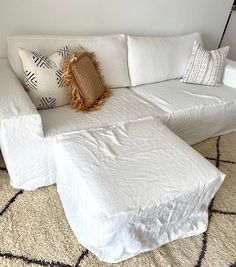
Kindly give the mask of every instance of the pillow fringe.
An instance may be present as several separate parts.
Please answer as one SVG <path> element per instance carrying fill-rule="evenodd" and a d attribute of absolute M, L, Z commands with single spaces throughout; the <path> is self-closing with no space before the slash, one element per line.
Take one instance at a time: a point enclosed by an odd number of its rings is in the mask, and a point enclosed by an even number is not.
<path fill-rule="evenodd" d="M 68 88 L 67 95 L 71 97 L 71 106 L 78 111 L 84 111 L 82 112 L 99 110 L 104 102 L 106 101 L 106 99 L 112 95 L 112 91 L 108 86 L 106 83 L 104 78 L 101 72 L 100 66 L 97 60 L 96 59 L 95 54 L 91 52 L 84 51 L 82 52 L 72 53 L 68 59 L 63 60 L 61 64 L 62 72 L 62 77 L 65 83 L 67 84 Z M 71 66 L 82 58 L 84 58 L 82 57 L 86 56 L 90 58 L 100 78 L 101 82 L 105 89 L 104 93 L 92 106 L 88 107 L 84 106 L 83 95 L 77 83 L 76 83 L 71 70 Z"/>

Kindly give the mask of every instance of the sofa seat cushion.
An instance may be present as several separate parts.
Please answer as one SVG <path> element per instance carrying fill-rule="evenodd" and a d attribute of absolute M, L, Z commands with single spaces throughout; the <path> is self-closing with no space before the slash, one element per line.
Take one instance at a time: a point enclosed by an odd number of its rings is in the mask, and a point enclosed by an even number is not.
<path fill-rule="evenodd" d="M 154 105 L 136 95 L 135 93 L 130 90 L 126 88 L 121 88 L 112 90 L 113 95 L 106 101 L 100 110 L 95 111 L 87 113 L 77 112 L 68 105 L 52 109 L 44 110 L 40 110 L 39 112 L 41 116 L 43 125 L 44 133 L 46 137 L 51 137 L 59 134 L 78 130 L 111 125 L 127 120 L 140 118 L 151 115 L 156 116 L 162 118 L 167 115 L 165 112 Z"/>
<path fill-rule="evenodd" d="M 215 87 L 199 85 L 187 84 L 182 83 L 178 80 L 172 80 L 159 83 L 150 84 L 132 88 L 132 90 L 144 99 L 157 106 L 168 114 L 168 119 L 164 118 L 163 122 L 172 130 L 189 144 L 193 144 L 213 136 L 219 135 L 236 130 L 236 89 L 227 86 Z"/>
<path fill-rule="evenodd" d="M 223 181 L 225 175 L 178 137 L 157 119 L 149 117 L 142 119 L 129 121 L 111 126 L 79 131 L 58 136 L 54 146 L 57 166 L 57 189 L 69 223 L 79 241 L 97 256 L 101 261 L 112 262 L 118 262 L 136 255 L 142 252 L 157 248 L 173 240 L 202 233 L 207 229 L 208 221 L 208 205 Z"/>

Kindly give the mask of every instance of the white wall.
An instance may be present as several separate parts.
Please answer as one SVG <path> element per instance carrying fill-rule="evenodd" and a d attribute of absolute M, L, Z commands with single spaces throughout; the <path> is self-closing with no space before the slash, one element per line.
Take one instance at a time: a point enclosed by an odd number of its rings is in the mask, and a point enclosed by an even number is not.
<path fill-rule="evenodd" d="M 207 48 L 213 48 L 217 47 L 227 19 L 233 0 L 133 0 L 0 0 L 0 57 L 6 56 L 6 36 L 14 34 L 83 34 L 88 35 L 114 33 L 127 33 L 139 35 L 169 35 L 180 34 L 195 31 L 202 31 L 205 43 Z"/>
<path fill-rule="evenodd" d="M 236 11 L 233 11 L 228 25 L 227 30 L 224 37 L 222 44 L 222 46 L 227 45 L 231 46 L 230 47 L 229 55 L 228 57 L 234 60 L 236 60 Z"/>

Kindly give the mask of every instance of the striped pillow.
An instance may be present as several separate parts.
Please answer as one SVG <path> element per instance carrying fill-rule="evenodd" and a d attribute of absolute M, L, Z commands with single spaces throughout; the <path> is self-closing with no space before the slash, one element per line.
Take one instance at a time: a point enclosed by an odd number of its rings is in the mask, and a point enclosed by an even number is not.
<path fill-rule="evenodd" d="M 187 83 L 200 84 L 214 86 L 222 86 L 222 79 L 224 68 L 226 58 L 229 50 L 229 46 L 224 47 L 216 50 L 208 51 L 203 48 L 201 44 L 195 41 L 193 47 L 192 54 L 185 73 L 181 81 L 182 82 Z"/>

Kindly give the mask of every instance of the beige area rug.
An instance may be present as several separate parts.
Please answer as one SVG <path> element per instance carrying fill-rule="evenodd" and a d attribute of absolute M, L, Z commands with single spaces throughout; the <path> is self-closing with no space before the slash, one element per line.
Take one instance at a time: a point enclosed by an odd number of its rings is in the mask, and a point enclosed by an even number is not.
<path fill-rule="evenodd" d="M 210 206 L 209 211 L 210 222 L 207 232 L 201 235 L 175 241 L 151 252 L 145 253 L 118 264 L 106 264 L 99 261 L 95 256 L 82 246 L 79 243 L 74 236 L 68 224 L 57 193 L 55 186 L 40 189 L 34 192 L 26 192 L 22 190 L 16 190 L 9 186 L 9 177 L 4 167 L 4 163 L 0 159 L 0 266 L 8 267 L 31 266 L 35 267 L 44 266 L 72 267 L 105 267 L 109 266 L 122 267 L 149 267 L 208 266 L 220 267 L 229 266 L 236 266 L 236 133 L 232 133 L 221 137 L 212 138 L 194 146 L 201 154 L 209 160 L 228 176 Z"/>

